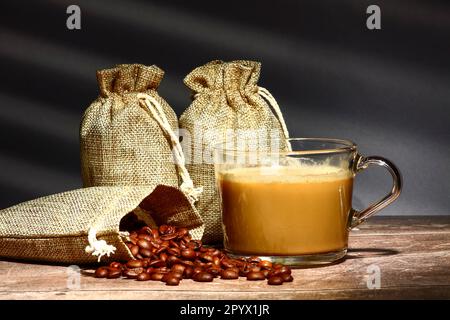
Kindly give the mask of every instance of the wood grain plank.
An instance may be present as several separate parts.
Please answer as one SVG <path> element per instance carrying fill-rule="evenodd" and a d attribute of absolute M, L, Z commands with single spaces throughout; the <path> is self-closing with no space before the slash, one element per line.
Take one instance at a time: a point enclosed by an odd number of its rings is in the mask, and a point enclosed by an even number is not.
<path fill-rule="evenodd" d="M 0 261 L 0 299 L 195 299 L 350 299 L 416 299 L 429 298 L 450 299 L 450 217 L 426 218 L 401 218 L 381 217 L 362 225 L 360 230 L 352 232 L 350 240 L 350 249 L 346 259 L 340 263 L 318 268 L 307 268 L 293 270 L 294 282 L 275 287 L 269 286 L 264 282 L 250 282 L 243 279 L 228 281 L 217 279 L 212 283 L 196 283 L 190 280 L 184 280 L 179 287 L 169 287 L 159 282 L 139 282 L 131 280 L 118 279 L 112 280 L 96 279 L 89 275 L 93 270 L 85 270 L 80 277 L 80 287 L 74 287 L 70 285 L 75 274 L 66 266 L 45 265 L 17 262 Z M 377 266 L 380 270 L 380 289 L 368 289 L 367 282 L 370 275 L 368 266 Z"/>

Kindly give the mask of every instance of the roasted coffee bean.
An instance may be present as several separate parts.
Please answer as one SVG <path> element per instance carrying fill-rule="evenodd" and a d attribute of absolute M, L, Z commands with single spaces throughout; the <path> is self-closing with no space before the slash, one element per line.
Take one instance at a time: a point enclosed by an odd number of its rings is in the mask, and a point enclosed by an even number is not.
<path fill-rule="evenodd" d="M 149 264 L 151 260 L 152 262 L 151 258 L 147 257 L 141 260 L 143 264 L 144 269 L 145 268 L 149 267 Z"/>
<path fill-rule="evenodd" d="M 229 267 L 231 268 L 226 268 L 226 270 L 232 270 L 239 274 L 239 268 L 235 267 Z"/>
<path fill-rule="evenodd" d="M 168 246 L 162 245 L 160 245 L 156 251 L 155 249 L 155 254 L 159 254 L 168 249 Z"/>
<path fill-rule="evenodd" d="M 139 253 L 134 257 L 137 259 L 143 259 L 144 257 Z"/>
<path fill-rule="evenodd" d="M 197 259 L 197 260 L 194 261 L 194 265 L 200 267 L 204 268 L 205 266 L 206 268 L 206 263 L 202 262 L 202 261 Z"/>
<path fill-rule="evenodd" d="M 130 234 L 130 238 L 136 238 L 138 235 L 137 231 L 132 231 Z"/>
<path fill-rule="evenodd" d="M 194 259 L 196 256 L 196 254 L 194 250 L 190 248 L 186 249 L 185 249 L 181 251 L 181 256 L 186 259 Z"/>
<path fill-rule="evenodd" d="M 290 268 L 286 266 L 281 266 L 283 267 L 276 269 L 278 270 L 282 273 L 280 274 L 285 274 L 289 275 L 291 274 L 291 270 Z"/>
<path fill-rule="evenodd" d="M 155 273 L 161 273 L 165 274 L 170 272 L 170 269 L 166 267 L 163 267 L 159 268 L 155 268 Z"/>
<path fill-rule="evenodd" d="M 180 249 L 178 248 L 168 248 L 167 250 L 168 254 L 170 254 L 174 256 L 179 257 L 181 253 L 180 254 Z"/>
<path fill-rule="evenodd" d="M 154 239 L 150 241 L 150 243 L 152 246 L 153 247 L 157 249 L 159 249 L 161 246 L 162 244 L 163 243 L 158 241 L 159 239 L 158 240 Z M 165 244 L 165 247 L 168 247 L 168 242 L 166 246 Z"/>
<path fill-rule="evenodd" d="M 176 238 L 177 236 L 178 235 L 173 233 L 171 234 L 167 234 L 160 236 L 160 239 L 164 241 L 168 241 Z"/>
<path fill-rule="evenodd" d="M 290 275 L 291 274 L 291 270 L 290 268 L 285 266 L 282 266 L 275 269 L 274 269 L 270 272 L 270 276 L 280 276 L 284 274 Z"/>
<path fill-rule="evenodd" d="M 235 264 L 235 266 L 237 266 L 239 268 L 243 267 L 247 265 L 247 262 L 241 260 L 235 259 L 231 259 L 231 262 Z"/>
<path fill-rule="evenodd" d="M 126 266 L 129 268 L 138 268 L 143 267 L 144 264 L 143 261 L 139 260 L 131 260 L 127 262 Z"/>
<path fill-rule="evenodd" d="M 264 275 L 267 279 L 268 278 L 270 274 L 270 270 L 266 269 L 264 269 L 260 271 L 264 274 Z"/>
<path fill-rule="evenodd" d="M 138 273 L 137 279 L 136 277 L 137 281 L 147 281 L 151 279 L 151 275 L 149 273 L 143 272 L 139 274 Z"/>
<path fill-rule="evenodd" d="M 238 279 L 239 277 L 239 272 L 235 270 L 230 268 L 221 271 L 221 279 Z"/>
<path fill-rule="evenodd" d="M 159 233 L 161 234 L 165 234 L 167 231 L 169 227 L 168 225 L 163 225 L 159 226 Z"/>
<path fill-rule="evenodd" d="M 109 267 L 116 268 L 120 268 L 122 267 L 121 263 L 117 262 L 111 262 L 109 266 Z"/>
<path fill-rule="evenodd" d="M 193 270 L 193 276 L 204 271 L 202 267 L 195 267 Z"/>
<path fill-rule="evenodd" d="M 152 229 L 151 232 L 151 234 L 154 239 L 158 239 L 160 237 L 158 229 Z"/>
<path fill-rule="evenodd" d="M 217 276 L 219 276 L 222 270 L 220 267 L 216 266 L 211 266 L 213 267 L 208 268 L 206 271 L 216 277 Z"/>
<path fill-rule="evenodd" d="M 167 261 L 166 261 L 169 266 L 176 264 L 181 264 L 182 261 L 178 258 L 175 256 L 172 255 L 168 257 Z"/>
<path fill-rule="evenodd" d="M 283 280 L 282 277 L 278 276 L 273 276 L 269 278 L 267 283 L 270 285 L 281 285 L 283 284 Z"/>
<path fill-rule="evenodd" d="M 168 258 L 168 255 L 167 254 L 163 252 L 163 254 L 162 252 L 159 256 L 159 259 L 165 262 Z"/>
<path fill-rule="evenodd" d="M 161 281 L 161 280 L 164 276 L 166 274 L 162 273 L 152 273 L 151 276 L 151 280 L 156 281 Z"/>
<path fill-rule="evenodd" d="M 192 276 L 194 273 L 194 269 L 191 267 L 187 267 L 184 271 L 184 278 L 188 279 L 192 278 Z"/>
<path fill-rule="evenodd" d="M 213 260 L 213 256 L 209 254 L 205 253 L 203 254 L 202 255 L 201 253 L 200 258 L 207 262 L 212 262 Z"/>
<path fill-rule="evenodd" d="M 256 280 L 265 280 L 266 278 L 262 272 L 260 271 L 252 271 L 247 274 L 247 280 L 255 281 Z"/>
<path fill-rule="evenodd" d="M 257 263 L 261 262 L 261 259 L 260 258 L 256 256 L 251 256 L 253 257 L 250 257 L 246 260 L 251 263 L 254 262 L 252 263 Z"/>
<path fill-rule="evenodd" d="M 144 272 L 144 268 L 135 268 L 133 269 L 127 269 L 123 271 L 123 274 L 125 277 L 135 279 L 139 274 Z"/>
<path fill-rule="evenodd" d="M 248 266 L 249 265 L 245 265 L 239 268 L 239 275 L 243 277 L 246 277 L 249 272 L 251 271 Z"/>
<path fill-rule="evenodd" d="M 173 277 L 177 278 L 181 280 L 183 277 L 183 273 L 175 272 L 171 272 L 167 273 L 163 279 L 163 281 L 166 281 L 168 278 Z"/>
<path fill-rule="evenodd" d="M 182 241 L 186 243 L 186 244 L 190 242 L 192 239 L 189 235 L 187 235 L 183 237 L 182 240 Z"/>
<path fill-rule="evenodd" d="M 138 240 L 137 242 L 141 241 L 139 240 L 144 240 L 149 242 L 153 239 L 152 238 L 149 234 L 144 234 L 142 233 L 138 235 Z"/>
<path fill-rule="evenodd" d="M 146 226 L 142 227 L 139 231 L 139 233 L 142 233 L 151 234 L 152 229 L 150 227 Z"/>
<path fill-rule="evenodd" d="M 159 240 L 159 242 L 160 246 L 169 247 L 170 247 L 170 243 L 169 241 L 165 241 Z"/>
<path fill-rule="evenodd" d="M 202 242 L 199 240 L 190 240 L 187 244 L 188 247 L 194 249 L 194 250 L 202 248 Z"/>
<path fill-rule="evenodd" d="M 166 265 L 165 261 L 161 260 L 154 260 L 149 263 L 150 268 L 151 267 L 153 267 L 157 268 L 162 267 Z"/>
<path fill-rule="evenodd" d="M 176 248 L 180 248 L 180 246 L 176 241 L 172 240 L 170 240 L 169 243 L 170 247 Z"/>
<path fill-rule="evenodd" d="M 252 265 L 250 265 L 246 268 L 250 271 L 248 272 L 257 272 L 261 271 L 261 268 L 258 266 Z"/>
<path fill-rule="evenodd" d="M 148 249 L 144 249 L 142 247 L 139 251 L 140 254 L 144 257 L 151 257 L 152 255 L 152 251 Z"/>
<path fill-rule="evenodd" d="M 197 282 L 212 282 L 214 278 L 214 276 L 206 272 L 200 272 L 198 273 L 193 275 L 193 280 Z"/>
<path fill-rule="evenodd" d="M 130 250 L 133 256 L 136 257 L 136 256 L 139 252 L 139 248 L 140 249 L 138 245 L 133 245 Z"/>
<path fill-rule="evenodd" d="M 291 274 L 289 274 L 283 273 L 285 274 L 281 274 L 281 278 L 283 279 L 283 282 L 292 282 L 293 280 L 293 278 Z"/>
<path fill-rule="evenodd" d="M 151 274 L 155 272 L 156 270 L 156 268 L 150 267 L 146 269 L 145 272 L 149 274 Z"/>
<path fill-rule="evenodd" d="M 174 264 L 171 268 L 171 272 L 176 272 L 183 273 L 186 268 L 187 267 L 181 264 Z"/>
<path fill-rule="evenodd" d="M 179 228 L 177 232 L 179 238 L 181 238 L 187 235 L 189 231 L 188 230 L 187 228 Z"/>
<path fill-rule="evenodd" d="M 231 261 L 227 259 L 225 259 L 221 261 L 221 265 L 225 268 L 231 268 L 236 266 L 236 264 Z"/>
<path fill-rule="evenodd" d="M 137 236 L 135 237 L 131 237 L 130 235 L 130 242 L 132 245 L 136 245 L 137 241 L 138 241 L 138 237 Z"/>
<path fill-rule="evenodd" d="M 282 274 L 279 269 L 273 269 L 271 270 L 270 271 L 268 277 L 271 278 L 269 277 L 276 276 L 281 276 Z"/>
<path fill-rule="evenodd" d="M 178 286 L 180 282 L 180 278 L 174 277 L 175 276 L 171 276 L 167 278 L 165 282 L 167 284 L 165 285 L 174 286 Z"/>
<path fill-rule="evenodd" d="M 180 247 L 179 247 L 181 251 L 186 249 L 189 247 L 187 247 L 185 242 L 183 241 L 180 242 Z"/>
<path fill-rule="evenodd" d="M 194 262 L 193 262 L 189 260 L 185 260 L 181 261 L 182 264 L 186 266 L 194 267 Z"/>
<path fill-rule="evenodd" d="M 220 266 L 221 262 L 220 258 L 218 256 L 214 256 L 213 259 L 213 264 L 217 266 Z"/>
<path fill-rule="evenodd" d="M 119 278 L 121 275 L 122 274 L 122 270 L 118 268 L 113 268 L 109 267 L 108 270 L 107 278 L 111 279 L 115 278 Z"/>
<path fill-rule="evenodd" d="M 278 263 L 274 263 L 276 264 L 273 264 L 272 268 L 275 269 L 279 269 L 283 267 L 283 265 Z"/>
<path fill-rule="evenodd" d="M 271 269 L 272 267 L 272 263 L 269 261 L 267 260 L 263 260 L 259 262 L 259 266 L 264 269 Z"/>
<path fill-rule="evenodd" d="M 108 275 L 108 268 L 106 267 L 98 267 L 100 268 L 96 269 L 95 273 L 95 277 L 100 278 L 106 278 Z"/>
<path fill-rule="evenodd" d="M 143 249 L 151 249 L 152 247 L 152 245 L 150 241 L 143 239 L 139 239 L 137 243 L 138 246 Z"/>
<path fill-rule="evenodd" d="M 164 235 L 167 235 L 175 233 L 177 228 L 175 226 L 171 225 L 167 225 Z"/>

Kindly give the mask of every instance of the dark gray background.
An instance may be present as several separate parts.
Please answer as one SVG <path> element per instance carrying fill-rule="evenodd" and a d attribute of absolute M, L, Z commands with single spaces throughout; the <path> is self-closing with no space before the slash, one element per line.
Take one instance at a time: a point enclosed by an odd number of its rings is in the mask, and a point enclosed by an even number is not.
<path fill-rule="evenodd" d="M 260 84 L 269 89 L 281 105 L 292 136 L 314 136 L 348 138 L 358 143 L 362 153 L 386 156 L 398 165 L 404 175 L 404 191 L 397 202 L 382 214 L 417 215 L 435 215 L 450 214 L 450 2 L 431 0 L 364 1 L 358 0 L 334 1 L 180 1 L 77 1 L 1 1 L 0 9 L 0 208 L 40 196 L 80 187 L 78 129 L 82 112 L 98 94 L 94 71 L 121 63 L 157 64 L 167 72 L 159 90 L 179 115 L 189 104 L 189 92 L 182 83 L 184 76 L 195 67 L 214 59 L 254 59 L 263 63 Z M 354 203 L 359 209 L 385 192 L 390 188 L 390 177 L 381 169 L 373 169 L 358 176 Z M 66 28 L 66 9 L 69 4 L 78 4 L 82 11 L 82 31 L 71 31 Z M 382 11 L 382 30 L 370 31 L 366 28 L 366 9 L 369 4 L 378 4 Z"/>

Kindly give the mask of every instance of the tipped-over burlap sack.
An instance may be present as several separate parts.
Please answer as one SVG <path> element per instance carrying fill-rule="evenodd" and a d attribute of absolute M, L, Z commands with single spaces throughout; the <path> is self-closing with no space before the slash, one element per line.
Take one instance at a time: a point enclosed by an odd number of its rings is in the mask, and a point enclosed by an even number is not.
<path fill-rule="evenodd" d="M 143 185 L 151 185 L 155 183 L 161 183 L 172 186 L 179 186 L 179 181 L 172 154 L 172 146 L 167 135 L 149 111 L 139 103 L 138 95 L 144 93 L 154 100 L 159 106 L 167 120 L 172 130 L 178 130 L 178 124 L 176 115 L 173 110 L 164 99 L 160 97 L 156 91 L 165 73 L 156 66 L 147 66 L 136 64 L 120 65 L 115 68 L 97 71 L 97 77 L 100 90 L 100 95 L 89 107 L 85 112 L 82 120 L 80 132 L 82 178 L 85 187 L 94 186 Z"/>
<path fill-rule="evenodd" d="M 121 219 L 134 210 L 140 214 L 142 219 L 151 225 L 156 222 L 156 226 L 167 223 L 192 229 L 197 228 L 202 225 L 202 221 L 189 199 L 178 189 L 170 186 L 158 185 L 151 186 L 93 187 L 75 190 L 45 197 L 16 205 L 6 209 L 0 210 L 0 257 L 14 259 L 21 259 L 37 261 L 77 264 L 98 262 L 102 257 L 102 262 L 126 260 L 132 259 L 131 253 L 125 243 L 128 233 L 118 230 Z"/>
<path fill-rule="evenodd" d="M 207 243 L 218 242 L 222 241 L 222 230 L 219 197 L 215 182 L 214 165 L 205 159 L 211 159 L 212 147 L 219 142 L 232 138 L 239 139 L 241 134 L 245 135 L 252 131 L 258 135 L 263 134 L 267 140 L 277 136 L 282 139 L 288 137 L 288 132 L 278 105 L 270 93 L 257 85 L 260 74 L 261 63 L 250 61 L 235 61 L 231 62 L 213 61 L 195 69 L 185 77 L 184 82 L 193 92 L 193 102 L 182 115 L 179 121 L 182 136 L 188 134 L 191 146 L 187 146 L 189 153 L 189 160 L 186 166 L 195 185 L 203 186 L 203 193 L 196 205 L 205 223 L 205 232 L 202 240 Z M 288 143 L 281 139 L 283 149 L 288 148 Z"/>

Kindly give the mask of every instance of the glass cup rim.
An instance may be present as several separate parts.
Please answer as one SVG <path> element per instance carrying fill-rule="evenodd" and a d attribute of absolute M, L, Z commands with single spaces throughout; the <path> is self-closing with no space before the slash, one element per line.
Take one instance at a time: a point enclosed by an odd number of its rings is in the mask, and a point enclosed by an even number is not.
<path fill-rule="evenodd" d="M 291 142 L 295 141 L 318 142 L 333 143 L 337 145 L 341 145 L 334 148 L 330 148 L 305 150 L 288 150 L 268 151 L 264 151 L 264 153 L 269 154 L 274 154 L 290 156 L 297 155 L 303 155 L 332 154 L 337 153 L 352 152 L 357 149 L 357 145 L 353 141 L 345 139 L 333 138 L 326 138 L 310 137 L 300 138 L 295 137 L 283 139 L 279 138 L 274 140 L 282 141 L 280 140 Z M 216 150 L 226 152 L 250 154 L 248 153 L 262 152 L 257 150 L 241 150 L 234 148 L 227 148 L 223 146 L 228 142 L 224 140 L 213 146 L 214 151 Z"/>

